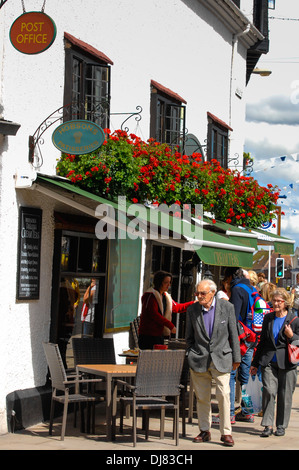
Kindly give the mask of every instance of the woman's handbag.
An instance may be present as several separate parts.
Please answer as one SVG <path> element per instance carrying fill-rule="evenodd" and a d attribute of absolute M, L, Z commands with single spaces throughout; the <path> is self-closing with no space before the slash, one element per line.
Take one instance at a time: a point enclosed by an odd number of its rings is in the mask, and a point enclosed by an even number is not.
<path fill-rule="evenodd" d="M 82 307 L 81 314 L 81 321 L 85 321 L 86 315 L 87 317 L 88 309 L 88 305 L 85 303 L 84 302 Z"/>
<path fill-rule="evenodd" d="M 293 343 L 288 342 L 288 355 L 289 361 L 293 364 L 299 364 L 299 343 L 298 341 L 294 341 Z M 297 317 L 294 317 L 289 324 L 290 325 Z"/>
<path fill-rule="evenodd" d="M 296 342 L 292 343 L 288 343 L 288 355 L 289 361 L 293 364 L 299 364 L 299 348 L 297 340 Z M 297 344 L 294 344 L 295 343 Z"/>

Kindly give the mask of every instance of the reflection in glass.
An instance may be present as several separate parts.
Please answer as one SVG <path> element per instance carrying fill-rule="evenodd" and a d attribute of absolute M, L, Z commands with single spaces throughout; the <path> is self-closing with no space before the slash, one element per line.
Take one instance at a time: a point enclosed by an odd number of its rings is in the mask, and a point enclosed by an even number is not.
<path fill-rule="evenodd" d="M 85 292 L 83 298 L 83 305 L 81 313 L 82 331 L 82 336 L 92 336 L 94 332 L 95 311 L 95 307 L 98 302 L 98 298 L 99 282 L 94 277 L 90 283 Z"/>
<path fill-rule="evenodd" d="M 105 287 L 105 277 L 94 278 L 90 277 L 75 278 L 71 276 L 64 276 L 61 280 L 59 292 L 59 323 L 58 342 L 63 360 L 66 368 L 73 368 L 72 336 L 81 337 L 85 336 L 94 337 L 97 329 L 101 328 L 102 315 Z M 84 304 L 87 305 L 86 314 L 84 317 Z"/>

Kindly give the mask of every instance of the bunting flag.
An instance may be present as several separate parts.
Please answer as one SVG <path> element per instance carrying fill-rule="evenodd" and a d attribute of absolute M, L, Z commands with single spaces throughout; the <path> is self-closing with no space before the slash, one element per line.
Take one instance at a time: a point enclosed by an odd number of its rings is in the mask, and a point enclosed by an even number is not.
<path fill-rule="evenodd" d="M 296 207 L 292 196 L 298 196 L 298 194 L 294 194 L 299 187 L 299 178 L 296 181 L 288 183 L 289 184 L 282 186 L 279 200 L 279 204 L 283 210 L 283 215 L 289 216 L 298 216 L 299 212 L 298 203 L 296 203 Z M 285 165 L 289 163 L 299 163 L 299 153 L 295 153 L 288 155 L 284 155 L 277 157 L 271 157 L 266 159 L 258 160 L 254 160 L 253 167 L 253 173 L 259 174 L 257 173 Z M 292 174 L 290 172 L 290 177 Z M 298 168 L 299 171 L 299 165 Z"/>
<path fill-rule="evenodd" d="M 255 173 L 268 170 L 270 168 L 274 168 L 281 165 L 285 164 L 287 162 L 298 162 L 299 164 L 299 153 L 295 153 L 293 154 L 280 156 L 278 157 L 271 157 L 266 159 L 258 160 L 254 160 L 253 169 Z"/>

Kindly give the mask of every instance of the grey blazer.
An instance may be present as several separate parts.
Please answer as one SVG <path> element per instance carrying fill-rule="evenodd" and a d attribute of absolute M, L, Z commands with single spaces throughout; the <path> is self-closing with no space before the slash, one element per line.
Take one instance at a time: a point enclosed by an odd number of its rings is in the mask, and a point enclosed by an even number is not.
<path fill-rule="evenodd" d="M 188 360 L 190 368 L 197 372 L 206 372 L 212 360 L 216 369 L 220 372 L 231 372 L 233 362 L 241 362 L 240 345 L 239 341 L 235 314 L 233 305 L 229 301 L 222 299 L 216 299 L 214 326 L 211 338 L 207 334 L 203 318 L 202 307 L 198 302 L 187 308 L 186 339 Z"/>

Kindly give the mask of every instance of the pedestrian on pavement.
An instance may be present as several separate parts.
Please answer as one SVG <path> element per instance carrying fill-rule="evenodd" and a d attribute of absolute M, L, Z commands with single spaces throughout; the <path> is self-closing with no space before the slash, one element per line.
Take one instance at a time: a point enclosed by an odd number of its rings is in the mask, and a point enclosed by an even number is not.
<path fill-rule="evenodd" d="M 211 437 L 210 431 L 212 418 L 211 407 L 211 394 L 212 378 L 216 384 L 216 397 L 218 401 L 219 411 L 221 440 L 225 446 L 234 446 L 232 435 L 230 417 L 230 371 L 238 367 L 241 360 L 240 349 L 234 309 L 229 301 L 215 298 L 217 287 L 213 280 L 205 279 L 196 285 L 196 294 L 198 301 L 187 309 L 186 338 L 188 361 L 197 402 L 198 423 L 200 432 L 194 439 L 195 443 L 210 441 Z"/>
<path fill-rule="evenodd" d="M 248 383 L 250 375 L 250 368 L 255 346 L 255 343 L 248 343 L 247 351 L 242 356 L 240 367 L 236 370 L 232 370 L 230 383 L 231 395 L 231 420 L 233 424 L 235 420 L 249 422 L 254 422 L 254 418 L 253 414 L 249 413 L 243 405 L 242 407 L 242 397 L 241 392 L 242 386 Z M 249 312 L 249 294 L 244 285 L 252 292 L 257 290 L 251 284 L 248 272 L 241 268 L 236 269 L 232 277 L 231 288 L 231 294 L 230 301 L 235 309 L 236 322 L 241 321 L 245 326 L 247 322 L 247 316 Z M 237 411 L 235 411 L 235 402 L 237 402 Z"/>
<path fill-rule="evenodd" d="M 260 292 L 261 296 L 268 304 L 271 308 L 273 307 L 272 302 L 272 296 L 277 287 L 276 285 L 270 282 L 265 282 L 262 287 Z"/>
<path fill-rule="evenodd" d="M 261 291 L 261 290 L 263 286 L 267 281 L 266 280 L 265 274 L 262 272 L 260 272 L 257 274 L 258 278 L 258 287 L 260 291 Z"/>
<path fill-rule="evenodd" d="M 251 285 L 255 287 L 258 291 L 259 293 L 260 291 L 260 289 L 258 285 L 258 276 L 256 272 L 252 270 L 249 270 L 248 273 L 249 278 L 250 282 Z"/>
<path fill-rule="evenodd" d="M 216 298 L 218 299 L 222 298 L 226 300 L 229 300 L 231 293 L 231 287 L 230 289 L 231 279 L 226 277 L 222 280 L 221 285 L 221 289 L 217 291 Z"/>
<path fill-rule="evenodd" d="M 277 436 L 283 436 L 288 425 L 291 411 L 293 394 L 295 390 L 297 379 L 297 365 L 292 364 L 288 358 L 288 342 L 299 340 L 299 318 L 295 316 L 291 309 L 291 297 L 287 291 L 282 288 L 278 288 L 273 292 L 272 299 L 274 312 L 271 312 L 265 316 L 262 328 L 262 332 L 250 370 L 251 375 L 256 375 L 258 366 L 261 365 L 263 386 L 262 405 L 263 413 L 262 426 L 266 426 L 265 427 L 260 437 L 268 437 L 273 434 L 273 428 L 275 412 L 275 403 L 276 401 L 276 430 L 274 434 Z"/>
<path fill-rule="evenodd" d="M 153 287 L 144 293 L 142 297 L 142 309 L 140 318 L 139 333 L 139 349 L 153 349 L 154 345 L 164 345 L 164 338 L 169 338 L 172 333 L 176 333 L 176 328 L 172 321 L 172 313 L 179 313 L 186 312 L 188 306 L 190 306 L 194 301 L 183 303 L 179 303 L 175 302 L 167 291 L 169 290 L 172 280 L 172 274 L 164 271 L 159 271 L 154 274 L 153 283 Z"/>
<path fill-rule="evenodd" d="M 292 287 L 291 294 L 293 302 L 292 309 L 293 307 L 293 313 L 297 315 L 298 317 L 299 307 L 299 273 L 297 273 L 296 278 L 296 284 Z"/>

